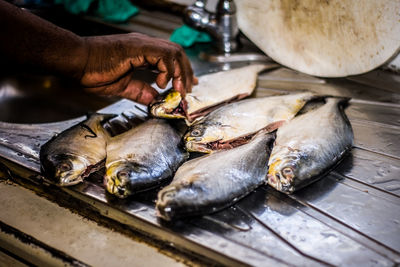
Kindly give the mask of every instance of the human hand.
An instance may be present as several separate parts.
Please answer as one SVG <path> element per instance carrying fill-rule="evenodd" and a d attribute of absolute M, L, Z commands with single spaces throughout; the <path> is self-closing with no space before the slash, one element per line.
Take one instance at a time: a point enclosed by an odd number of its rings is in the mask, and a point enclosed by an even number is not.
<path fill-rule="evenodd" d="M 86 87 L 89 92 L 105 95 L 115 95 L 134 100 L 143 104 L 148 104 L 158 95 L 157 91 L 148 84 L 142 81 L 132 79 L 132 72 L 139 67 L 146 67 L 150 65 L 156 67 L 159 72 L 156 79 L 156 84 L 161 88 L 165 88 L 171 78 L 174 89 L 180 92 L 182 96 L 191 91 L 193 84 L 197 84 L 197 78 L 193 76 L 193 72 L 189 61 L 182 48 L 176 44 L 162 39 L 154 38 L 142 34 L 134 33 L 129 34 L 111 35 L 107 36 L 85 37 L 85 43 L 88 50 L 88 58 L 80 81 L 82 85 Z"/>

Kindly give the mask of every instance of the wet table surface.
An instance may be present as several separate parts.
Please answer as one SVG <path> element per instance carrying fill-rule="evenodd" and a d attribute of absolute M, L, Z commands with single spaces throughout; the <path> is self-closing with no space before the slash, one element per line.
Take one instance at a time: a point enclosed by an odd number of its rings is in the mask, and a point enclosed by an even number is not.
<path fill-rule="evenodd" d="M 322 79 L 308 76 L 282 67 L 278 67 L 260 74 L 255 97 L 288 93 L 299 90 L 310 90 L 318 93 L 353 97 L 346 110 L 355 134 L 354 147 L 338 166 L 325 177 L 292 195 L 282 194 L 267 186 L 262 186 L 232 206 L 214 214 L 167 223 L 162 222 L 156 218 L 154 206 L 157 189 L 123 201 L 116 200 L 108 196 L 102 186 L 101 175 L 95 174 L 82 184 L 61 190 L 97 209 L 101 214 L 135 229 L 142 231 L 167 244 L 205 256 L 213 261 L 227 265 L 238 264 L 260 266 L 275 265 L 314 266 L 326 265 L 367 266 L 393 266 L 400 263 L 400 76 L 380 70 L 349 78 L 337 79 Z M 38 157 L 40 146 L 57 133 L 85 118 L 81 117 L 73 120 L 44 124 L 22 124 L 0 123 L 0 153 L 6 166 L 9 162 L 16 163 L 30 173 L 28 179 L 40 181 Z M 101 110 L 108 113 L 125 113 L 127 118 L 141 113 L 134 102 L 122 100 Z M 198 74 L 234 67 L 235 65 L 194 62 L 194 68 Z"/>

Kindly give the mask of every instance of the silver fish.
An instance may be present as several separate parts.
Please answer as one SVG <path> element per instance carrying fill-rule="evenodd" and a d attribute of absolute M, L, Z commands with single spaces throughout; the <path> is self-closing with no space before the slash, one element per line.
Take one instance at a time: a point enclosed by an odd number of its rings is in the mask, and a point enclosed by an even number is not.
<path fill-rule="evenodd" d="M 49 179 L 62 186 L 74 185 L 82 181 L 87 176 L 101 167 L 104 162 L 106 155 L 106 143 L 108 136 L 104 129 L 101 126 L 101 122 L 115 115 L 94 114 L 89 116 L 86 120 L 66 130 L 54 137 L 42 146 L 40 150 L 40 157 L 42 173 Z"/>
<path fill-rule="evenodd" d="M 180 145 L 182 135 L 164 120 L 158 119 L 151 119 L 133 129 L 111 138 L 107 146 L 107 152 L 105 182 L 106 188 L 108 192 L 117 196 L 117 197 L 124 198 L 135 193 L 147 190 L 155 187 L 173 175 L 177 168 L 187 159 L 188 155 Z"/>
<path fill-rule="evenodd" d="M 263 131 L 254 136 L 250 142 L 244 145 L 228 150 L 221 151 L 191 160 L 183 164 L 176 173 L 171 184 L 162 189 L 158 194 L 158 198 L 156 204 L 157 215 L 165 220 L 169 220 L 179 217 L 209 213 L 214 212 L 230 205 L 239 199 L 245 196 L 259 186 L 264 183 L 268 170 L 267 164 L 274 135 Z"/>
<path fill-rule="evenodd" d="M 325 104 L 304 114 L 300 115 L 278 129 L 275 144 L 269 162 L 268 184 L 280 191 L 286 193 L 291 193 L 315 181 L 332 168 L 352 146 L 353 142 L 353 133 L 351 125 L 344 112 L 342 104 L 346 103 L 349 99 L 337 98 L 327 98 Z"/>
<path fill-rule="evenodd" d="M 275 67 L 276 65 L 255 64 L 235 69 L 204 75 L 199 78 L 199 83 L 193 87 L 192 92 L 187 94 L 183 100 L 179 92 L 173 90 L 150 106 L 150 111 L 153 116 L 163 118 L 186 118 L 189 124 L 196 119 L 203 116 L 208 113 L 219 105 L 228 102 L 241 99 L 250 95 L 256 87 L 257 78 L 257 74 L 265 69 Z"/>
<path fill-rule="evenodd" d="M 311 99 L 316 98 L 315 94 L 308 92 L 303 93 L 268 97 L 248 99 L 226 105 L 212 112 L 202 119 L 192 124 L 184 138 L 187 151 L 193 152 L 201 152 L 210 153 L 216 150 L 231 148 L 247 142 L 254 134 L 262 129 L 265 129 L 270 132 L 275 130 L 288 120 L 292 119 L 301 108 Z"/>

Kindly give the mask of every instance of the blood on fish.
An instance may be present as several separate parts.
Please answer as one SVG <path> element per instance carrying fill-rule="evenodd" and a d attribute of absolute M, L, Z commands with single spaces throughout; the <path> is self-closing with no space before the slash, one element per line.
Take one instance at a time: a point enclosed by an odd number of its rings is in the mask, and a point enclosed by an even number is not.
<path fill-rule="evenodd" d="M 240 146 L 249 142 L 253 136 L 254 136 L 259 132 L 261 131 L 272 132 L 279 128 L 281 126 L 282 126 L 285 121 L 281 120 L 283 121 L 279 121 L 272 123 L 256 132 L 253 133 L 248 135 L 226 141 L 220 142 L 222 141 L 216 141 L 208 143 L 207 146 L 209 149 L 214 150 L 232 149 L 232 148 Z"/>

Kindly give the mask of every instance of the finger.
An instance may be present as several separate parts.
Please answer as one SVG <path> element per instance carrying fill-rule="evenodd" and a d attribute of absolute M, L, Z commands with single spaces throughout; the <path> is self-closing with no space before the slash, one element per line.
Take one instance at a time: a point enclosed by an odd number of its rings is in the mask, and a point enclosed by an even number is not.
<path fill-rule="evenodd" d="M 183 85 L 183 82 L 179 79 L 181 78 L 174 78 L 172 83 L 173 85 L 174 90 L 178 91 L 181 95 L 183 97 L 187 96 L 186 95 L 186 91 Z"/>
<path fill-rule="evenodd" d="M 195 76 L 193 74 L 193 79 L 192 77 L 193 81 L 193 85 L 198 85 L 199 81 L 199 79 Z"/>
<path fill-rule="evenodd" d="M 198 78 L 194 76 L 193 75 L 191 79 L 192 85 L 188 90 L 187 88 L 187 93 L 191 93 L 192 91 L 193 86 L 198 84 L 199 82 L 198 83 Z"/>
<path fill-rule="evenodd" d="M 170 79 L 173 77 L 174 73 L 174 60 L 167 58 L 163 59 L 160 59 L 157 64 L 157 67 L 160 72 L 161 70 L 161 73 L 157 76 L 156 81 L 157 85 L 161 88 L 165 88 L 167 85 Z"/>
<path fill-rule="evenodd" d="M 185 56 L 183 60 L 184 60 L 184 65 L 185 69 L 184 78 L 186 79 L 185 86 L 187 92 L 191 92 L 191 90 L 194 84 L 197 84 L 197 78 L 194 77 L 193 71 L 191 66 L 190 62 L 186 56 Z M 194 80 L 196 79 L 196 81 Z"/>
<path fill-rule="evenodd" d="M 186 91 L 184 83 L 182 79 L 182 74 L 180 65 L 179 65 L 178 61 L 174 61 L 175 68 L 174 69 L 173 82 L 172 80 L 173 87 L 175 90 L 181 93 L 182 97 L 186 96 Z"/>
<path fill-rule="evenodd" d="M 131 80 L 125 89 L 120 95 L 121 96 L 125 98 L 127 98 L 140 103 L 146 105 L 150 104 L 158 94 L 156 90 L 147 83 L 137 80 Z"/>
<path fill-rule="evenodd" d="M 160 59 L 160 57 L 158 56 L 150 55 L 152 56 L 148 55 L 145 55 L 145 61 L 151 65 L 156 66 L 158 63 Z"/>
<path fill-rule="evenodd" d="M 174 77 L 175 77 L 179 74 L 180 78 L 177 78 L 177 80 L 180 80 L 182 84 L 181 86 L 183 86 L 183 90 L 185 90 L 185 92 L 191 92 L 192 87 L 195 81 L 194 80 L 193 71 L 190 62 L 185 53 L 182 53 L 180 59 L 178 63 L 178 67 L 176 67 L 176 69 Z M 180 86 L 179 81 L 176 86 Z"/>
<path fill-rule="evenodd" d="M 130 58 L 130 62 L 131 66 L 136 67 L 146 66 L 147 63 L 144 56 L 142 55 L 135 55 L 137 56 L 133 56 Z"/>

